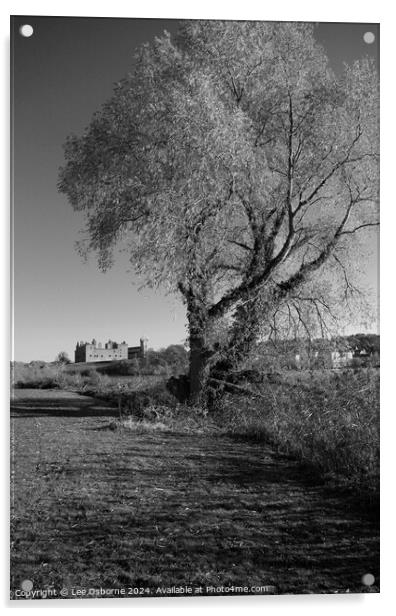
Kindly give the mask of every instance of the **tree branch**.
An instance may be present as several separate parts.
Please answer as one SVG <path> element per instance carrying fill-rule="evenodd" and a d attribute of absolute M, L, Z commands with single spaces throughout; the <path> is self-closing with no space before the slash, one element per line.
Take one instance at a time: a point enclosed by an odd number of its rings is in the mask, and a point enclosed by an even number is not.
<path fill-rule="evenodd" d="M 353 229 L 349 230 L 344 230 L 339 234 L 342 235 L 352 234 L 359 230 L 363 228 L 370 227 L 379 226 L 380 224 L 380 222 L 375 222 L 371 223 L 366 223 L 359 225 Z"/>

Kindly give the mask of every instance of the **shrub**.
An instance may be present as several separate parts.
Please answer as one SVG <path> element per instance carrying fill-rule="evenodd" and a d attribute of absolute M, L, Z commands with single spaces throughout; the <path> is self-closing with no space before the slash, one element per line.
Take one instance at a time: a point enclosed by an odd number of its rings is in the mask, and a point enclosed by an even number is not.
<path fill-rule="evenodd" d="M 96 370 L 101 373 L 106 374 L 110 376 L 133 376 L 141 374 L 141 368 L 140 363 L 138 358 L 135 358 L 131 360 L 125 360 L 115 361 L 110 364 L 103 367 L 99 365 Z"/>
<path fill-rule="evenodd" d="M 139 418 L 143 418 L 145 411 L 148 407 L 160 406 L 166 408 L 173 408 L 176 406 L 177 402 L 176 398 L 168 391 L 164 382 L 158 383 L 146 389 L 131 391 L 126 389 L 119 394 L 119 397 L 123 414 L 132 415 Z"/>
<path fill-rule="evenodd" d="M 200 407 L 192 407 L 177 403 L 171 407 L 167 405 L 153 404 L 149 404 L 143 407 L 138 415 L 134 413 L 123 418 L 120 421 L 112 422 L 111 428 L 126 428 L 134 431 L 138 433 L 152 431 L 167 431 L 187 433 L 208 433 L 219 432 L 219 430 L 212 420 L 207 417 Z"/>
<path fill-rule="evenodd" d="M 69 364 L 72 362 L 71 361 L 66 351 L 60 351 L 55 359 L 55 362 L 61 364 Z"/>
<path fill-rule="evenodd" d="M 58 388 L 58 375 L 62 372 L 63 367 L 55 364 L 38 361 L 27 363 L 17 362 L 11 363 L 11 386 L 14 388 Z"/>

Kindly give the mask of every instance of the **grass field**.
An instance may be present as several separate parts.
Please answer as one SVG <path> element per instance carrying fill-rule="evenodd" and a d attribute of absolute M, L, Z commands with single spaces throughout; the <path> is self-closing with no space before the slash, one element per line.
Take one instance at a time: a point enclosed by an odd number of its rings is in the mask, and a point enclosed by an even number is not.
<path fill-rule="evenodd" d="M 59 590 L 64 587 L 72 598 L 73 588 L 124 588 L 127 592 L 161 596 L 167 586 L 191 585 L 211 594 L 209 587 L 230 586 L 258 587 L 273 586 L 274 593 L 379 592 L 378 526 L 371 512 L 358 507 L 351 494 L 327 487 L 318 476 L 301 468 L 297 461 L 276 452 L 272 446 L 214 434 L 186 434 L 178 431 L 113 429 L 117 410 L 90 398 L 64 391 L 16 389 L 12 407 L 12 540 L 11 589 L 15 592 L 25 580 L 32 580 L 34 588 Z M 363 586 L 361 577 L 372 572 L 377 582 L 371 587 Z"/>

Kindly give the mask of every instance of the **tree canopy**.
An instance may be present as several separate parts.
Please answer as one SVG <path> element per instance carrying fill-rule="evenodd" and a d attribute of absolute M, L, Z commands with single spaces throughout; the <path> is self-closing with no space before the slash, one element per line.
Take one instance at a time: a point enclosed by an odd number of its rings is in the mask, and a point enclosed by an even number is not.
<path fill-rule="evenodd" d="M 82 137 L 70 136 L 65 143 L 65 166 L 60 171 L 59 190 L 66 194 L 72 206 L 86 214 L 85 238 L 80 244 L 81 253 L 95 252 L 101 269 L 110 267 L 116 246 L 128 249 L 132 265 L 148 286 L 163 285 L 170 291 L 180 293 L 186 303 L 189 328 L 193 389 L 200 389 L 209 365 L 220 352 L 243 354 L 249 341 L 257 335 L 259 323 L 289 318 L 308 327 L 304 314 L 316 315 L 321 328 L 332 311 L 324 268 L 330 269 L 347 301 L 354 288 L 349 273 L 353 246 L 359 246 L 358 237 L 377 224 L 378 178 L 378 82 L 375 68 L 368 58 L 346 68 L 339 78 L 332 72 L 323 48 L 316 42 L 311 24 L 219 21 L 184 21 L 174 39 L 167 33 L 138 49 L 130 74 L 116 84 L 113 95 L 94 116 Z M 214 333 L 231 314 L 230 325 L 218 344 Z"/>

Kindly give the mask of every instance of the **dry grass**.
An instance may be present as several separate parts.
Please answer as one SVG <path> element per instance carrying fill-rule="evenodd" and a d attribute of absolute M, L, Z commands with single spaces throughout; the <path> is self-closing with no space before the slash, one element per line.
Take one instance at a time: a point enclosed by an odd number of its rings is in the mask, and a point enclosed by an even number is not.
<path fill-rule="evenodd" d="M 74 391 L 91 395 L 111 397 L 116 405 L 121 395 L 125 401 L 132 392 L 142 391 L 164 381 L 164 376 L 153 375 L 111 376 L 98 370 L 91 366 L 85 367 L 79 364 L 75 365 L 67 365 L 35 361 L 28 364 L 16 361 L 11 367 L 11 384 L 14 389 L 57 389 Z"/>
<path fill-rule="evenodd" d="M 136 431 L 145 432 L 166 431 L 170 433 L 185 435 L 194 434 L 199 435 L 204 434 L 211 435 L 220 434 L 221 430 L 213 418 L 207 416 L 207 412 L 198 407 L 193 407 L 181 404 L 175 403 L 172 407 L 155 403 L 151 403 L 140 410 L 138 414 L 134 413 L 123 418 L 115 426 L 121 428 L 125 427 Z"/>
<path fill-rule="evenodd" d="M 11 365 L 11 386 L 15 388 L 49 388 L 57 386 L 57 380 L 59 373 L 63 370 L 63 366 L 58 366 L 53 363 L 48 363 L 40 361 L 33 361 L 28 364 L 20 362 L 13 362 Z"/>
<path fill-rule="evenodd" d="M 164 423 L 160 421 L 152 422 L 144 420 L 138 421 L 130 417 L 121 422 L 120 427 L 129 430 L 138 434 L 150 432 L 169 432 L 169 427 Z M 112 425 L 116 427 L 116 423 Z"/>
<path fill-rule="evenodd" d="M 379 492 L 379 372 L 374 369 L 360 369 L 355 371 L 349 370 L 343 372 L 325 371 L 314 371 L 300 374 L 286 373 L 273 381 L 256 388 L 257 396 L 226 395 L 219 418 L 226 430 L 236 435 L 244 435 L 253 439 L 270 441 L 282 451 L 310 464 L 324 474 L 334 474 L 341 481 L 360 490 L 367 490 L 373 493 Z"/>

